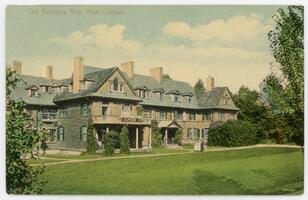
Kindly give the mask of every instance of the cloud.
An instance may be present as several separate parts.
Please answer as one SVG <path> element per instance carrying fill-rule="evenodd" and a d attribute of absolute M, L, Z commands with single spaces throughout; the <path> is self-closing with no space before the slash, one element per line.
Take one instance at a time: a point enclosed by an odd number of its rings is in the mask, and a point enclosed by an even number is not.
<path fill-rule="evenodd" d="M 89 27 L 86 32 L 77 31 L 73 32 L 67 36 L 63 37 L 57 37 L 52 39 L 52 41 L 56 42 L 62 45 L 66 45 L 71 47 L 76 48 L 96 47 L 107 49 L 119 49 L 136 51 L 140 49 L 142 45 L 140 42 L 126 39 L 124 36 L 125 26 L 121 25 L 108 26 L 107 24 L 100 24 L 93 26 Z"/>
<path fill-rule="evenodd" d="M 188 39 L 199 44 L 206 42 L 210 42 L 222 45 L 231 45 L 234 47 L 238 44 L 242 45 L 248 42 L 251 42 L 254 46 L 262 40 L 263 42 L 267 39 L 266 35 L 271 28 L 270 25 L 262 22 L 262 17 L 256 14 L 252 14 L 248 16 L 241 15 L 232 17 L 227 20 L 218 19 L 214 20 L 207 24 L 201 25 L 192 26 L 183 21 L 177 22 L 169 22 L 162 28 L 162 32 L 170 36 L 184 39 Z"/>

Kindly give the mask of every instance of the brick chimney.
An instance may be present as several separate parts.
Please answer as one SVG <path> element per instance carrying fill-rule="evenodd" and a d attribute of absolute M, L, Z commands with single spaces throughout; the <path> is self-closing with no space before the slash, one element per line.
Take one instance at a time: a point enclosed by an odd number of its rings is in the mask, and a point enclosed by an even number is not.
<path fill-rule="evenodd" d="M 73 60 L 73 65 L 74 69 L 73 76 L 73 93 L 77 93 L 81 89 L 80 86 L 80 81 L 83 80 L 84 61 L 84 58 L 82 57 L 75 57 Z"/>
<path fill-rule="evenodd" d="M 133 61 L 129 61 L 129 62 L 122 63 L 120 68 L 122 72 L 125 72 L 128 76 L 130 79 L 134 76 L 134 63 Z"/>
<path fill-rule="evenodd" d="M 208 78 L 207 76 L 206 83 L 206 89 L 207 91 L 211 91 L 214 87 L 214 78 L 210 76 Z"/>
<path fill-rule="evenodd" d="M 161 82 L 163 73 L 163 68 L 161 67 L 158 67 L 150 69 L 150 75 L 158 81 L 156 82 Z"/>
<path fill-rule="evenodd" d="M 45 66 L 45 67 L 43 71 L 43 74 L 44 78 L 48 80 L 52 80 L 53 78 L 53 66 L 52 65 L 49 65 Z"/>
<path fill-rule="evenodd" d="M 18 61 L 13 61 L 12 66 L 12 70 L 14 70 L 16 74 L 22 74 L 22 63 Z"/>

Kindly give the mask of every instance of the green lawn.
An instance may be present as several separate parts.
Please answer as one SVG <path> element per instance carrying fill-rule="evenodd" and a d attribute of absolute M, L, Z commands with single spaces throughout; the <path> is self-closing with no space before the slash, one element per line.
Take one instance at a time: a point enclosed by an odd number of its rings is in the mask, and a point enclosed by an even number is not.
<path fill-rule="evenodd" d="M 48 194 L 161 194 L 261 194 L 303 194 L 303 178 L 304 168 L 303 153 L 300 149 L 280 148 L 254 148 L 249 149 L 219 152 L 208 152 L 157 157 L 137 158 L 133 158 L 114 160 L 107 160 L 88 162 L 47 166 L 46 177 L 48 182 L 43 193 Z"/>

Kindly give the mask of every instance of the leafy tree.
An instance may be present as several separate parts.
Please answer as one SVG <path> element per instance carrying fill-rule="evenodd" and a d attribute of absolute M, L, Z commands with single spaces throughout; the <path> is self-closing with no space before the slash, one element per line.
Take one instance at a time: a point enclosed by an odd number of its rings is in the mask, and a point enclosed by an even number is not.
<path fill-rule="evenodd" d="M 197 97 L 198 97 L 202 96 L 205 92 L 205 90 L 206 90 L 203 82 L 200 78 L 196 83 L 194 87 L 194 89 L 196 93 Z"/>
<path fill-rule="evenodd" d="M 25 103 L 21 100 L 14 101 L 10 96 L 11 92 L 17 87 L 17 83 L 21 80 L 16 76 L 14 72 L 8 69 L 6 73 L 7 84 L 6 87 L 6 178 L 7 192 L 10 194 L 37 194 L 41 193 L 45 182 L 44 178 L 41 176 L 44 171 L 44 167 L 31 167 L 27 162 L 24 155 L 29 155 L 33 158 L 38 158 L 38 153 L 34 150 L 38 148 L 39 141 L 44 138 L 44 134 L 31 124 L 31 121 L 27 117 L 27 113 L 25 110 Z"/>
<path fill-rule="evenodd" d="M 283 114 L 288 120 L 288 125 L 292 128 L 293 136 L 293 140 L 299 144 L 303 145 L 304 141 L 304 6 L 290 6 L 286 9 L 280 8 L 273 17 L 276 23 L 275 28 L 269 32 L 268 36 L 272 53 L 278 65 L 278 73 L 282 74 L 278 76 L 273 67 L 272 72 L 265 80 L 266 84 L 265 91 L 268 94 L 269 102 L 276 112 Z"/>
<path fill-rule="evenodd" d="M 254 90 L 250 90 L 246 87 L 242 86 L 237 94 L 236 93 L 233 97 L 235 103 L 240 109 L 239 115 L 239 119 L 247 121 L 253 124 L 257 130 L 257 134 L 258 142 L 267 142 L 267 140 L 273 140 L 278 143 L 285 143 L 290 141 L 290 132 L 287 126 L 285 126 L 285 118 L 282 116 L 274 113 L 269 107 L 265 105 L 264 99 L 262 99 L 260 93 Z"/>
<path fill-rule="evenodd" d="M 155 147 L 161 147 L 162 145 L 162 137 L 161 130 L 158 126 L 158 122 L 156 120 L 152 120 L 151 124 L 152 134 L 152 146 Z"/>
<path fill-rule="evenodd" d="M 104 136 L 104 153 L 108 156 L 110 156 L 114 154 L 115 140 L 118 137 L 118 133 L 114 131 L 109 131 L 111 132 L 107 132 Z"/>
<path fill-rule="evenodd" d="M 178 129 L 175 134 L 175 143 L 181 146 L 182 144 L 182 129 Z"/>
<path fill-rule="evenodd" d="M 257 140 L 257 136 L 256 129 L 253 124 L 249 122 L 240 120 L 232 120 L 225 122 L 223 125 L 209 130 L 208 137 L 208 145 L 211 146 L 229 146 L 227 147 L 236 146 L 244 146 L 251 145 L 255 144 Z"/>
<path fill-rule="evenodd" d="M 124 153 L 128 154 L 130 153 L 129 144 L 129 129 L 128 131 L 127 127 L 123 127 L 120 134 L 120 153 Z"/>
<path fill-rule="evenodd" d="M 87 152 L 90 153 L 95 153 L 98 147 L 96 140 L 96 138 L 94 134 L 95 134 L 94 131 L 94 127 L 92 121 L 90 120 L 88 124 L 87 133 Z"/>

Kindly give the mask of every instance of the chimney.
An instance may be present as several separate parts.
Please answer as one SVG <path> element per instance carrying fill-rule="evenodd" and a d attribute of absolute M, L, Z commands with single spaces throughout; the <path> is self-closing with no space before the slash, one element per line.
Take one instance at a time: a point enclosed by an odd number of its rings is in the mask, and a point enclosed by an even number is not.
<path fill-rule="evenodd" d="M 159 82 L 161 82 L 162 79 L 163 69 L 162 67 L 158 67 L 150 69 L 150 75 L 154 78 Z"/>
<path fill-rule="evenodd" d="M 73 93 L 77 93 L 81 89 L 80 86 L 80 81 L 83 80 L 83 76 L 84 62 L 84 58 L 82 57 L 77 57 L 73 59 L 73 65 L 74 69 L 73 76 Z"/>
<path fill-rule="evenodd" d="M 22 63 L 18 61 L 13 61 L 13 64 L 12 68 L 15 72 L 17 74 L 21 74 L 22 72 Z"/>
<path fill-rule="evenodd" d="M 210 76 L 208 78 L 207 76 L 206 83 L 206 89 L 207 91 L 211 91 L 214 87 L 214 78 Z"/>
<path fill-rule="evenodd" d="M 122 63 L 120 68 L 122 72 L 125 72 L 131 80 L 132 76 L 133 78 L 134 72 L 134 63 L 133 61 L 129 61 L 129 62 Z"/>
<path fill-rule="evenodd" d="M 43 74 L 44 78 L 48 80 L 52 80 L 53 78 L 53 66 L 52 65 L 49 65 L 45 66 L 45 67 L 43 71 Z"/>

